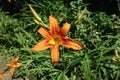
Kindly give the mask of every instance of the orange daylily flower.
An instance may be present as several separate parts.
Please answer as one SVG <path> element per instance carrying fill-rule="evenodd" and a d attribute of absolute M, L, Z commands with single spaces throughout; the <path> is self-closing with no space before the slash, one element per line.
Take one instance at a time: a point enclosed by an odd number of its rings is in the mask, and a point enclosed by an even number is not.
<path fill-rule="evenodd" d="M 4 76 L 2 70 L 0 70 L 0 78 L 4 78 Z"/>
<path fill-rule="evenodd" d="M 21 65 L 18 63 L 17 63 L 19 59 L 19 57 L 17 57 L 13 59 L 12 62 L 13 63 L 9 63 L 5 65 L 12 68 L 10 69 L 9 73 L 12 75 L 13 75 L 16 68 L 20 67 Z"/>
<path fill-rule="evenodd" d="M 66 47 L 71 48 L 75 50 L 79 50 L 82 49 L 82 45 L 78 42 L 71 39 L 72 38 L 65 37 L 67 33 L 70 29 L 70 25 L 69 23 L 65 23 L 61 29 L 60 30 L 59 24 L 56 18 L 52 16 L 49 16 L 49 20 L 50 32 L 46 31 L 48 30 L 43 27 L 40 27 L 40 29 L 38 31 L 42 36 L 46 38 L 46 39 L 39 42 L 32 48 L 32 50 L 37 51 L 46 50 L 44 49 L 51 48 L 51 54 L 52 62 L 57 63 L 58 63 L 59 59 L 59 54 L 60 56 L 59 51 L 59 45 L 61 45 Z"/>

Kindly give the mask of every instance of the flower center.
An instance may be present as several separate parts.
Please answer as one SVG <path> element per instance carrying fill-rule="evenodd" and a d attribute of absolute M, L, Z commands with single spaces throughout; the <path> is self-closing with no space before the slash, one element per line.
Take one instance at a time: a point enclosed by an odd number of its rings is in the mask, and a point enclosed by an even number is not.
<path fill-rule="evenodd" d="M 53 38 L 48 42 L 51 44 L 56 45 L 54 44 L 59 44 L 63 41 L 62 40 L 60 35 L 54 35 Z"/>

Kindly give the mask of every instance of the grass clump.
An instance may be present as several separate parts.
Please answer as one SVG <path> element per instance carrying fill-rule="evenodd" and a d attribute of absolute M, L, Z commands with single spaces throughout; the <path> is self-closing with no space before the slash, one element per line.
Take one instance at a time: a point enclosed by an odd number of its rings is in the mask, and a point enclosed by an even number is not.
<path fill-rule="evenodd" d="M 49 80 L 47 79 L 54 80 L 99 80 L 103 79 L 108 80 L 112 79 L 116 80 L 120 79 L 120 72 L 119 63 L 118 65 L 120 58 L 116 59 L 116 54 L 115 50 L 117 50 L 117 54 L 119 55 L 120 51 L 120 18 L 114 14 L 110 15 L 108 15 L 103 12 L 89 12 L 87 9 L 86 4 L 82 4 L 82 0 L 72 1 L 69 3 L 64 2 L 64 0 L 50 1 L 32 0 L 28 1 L 26 0 L 26 1 L 19 13 L 16 14 L 12 16 L 6 15 L 7 14 L 1 11 L 0 14 L 0 54 L 7 54 L 12 57 L 19 56 L 21 60 L 19 60 L 22 65 L 19 69 L 16 70 L 14 76 L 13 75 L 13 80 L 19 79 L 20 78 L 26 80 Z M 49 25 L 48 16 L 51 15 L 56 16 L 59 21 L 61 27 L 63 23 L 67 22 L 71 24 L 71 29 L 67 36 L 82 43 L 83 47 L 83 49 L 79 51 L 74 51 L 70 49 L 64 47 L 60 47 L 60 51 L 61 55 L 60 57 L 60 61 L 57 65 L 51 62 L 50 51 L 51 50 L 40 51 L 36 52 L 32 52 L 31 49 L 35 43 L 44 38 L 37 32 L 40 26 L 34 22 L 35 18 L 30 11 L 28 4 L 30 4 L 36 11 L 41 18 L 44 23 L 49 27 Z M 2 57 L 3 56 L 0 56 L 0 61 Z"/>

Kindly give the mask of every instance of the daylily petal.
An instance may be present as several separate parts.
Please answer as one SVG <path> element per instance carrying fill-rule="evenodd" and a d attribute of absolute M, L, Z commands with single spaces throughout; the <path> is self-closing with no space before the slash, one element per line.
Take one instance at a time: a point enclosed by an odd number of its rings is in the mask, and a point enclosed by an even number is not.
<path fill-rule="evenodd" d="M 18 62 L 15 66 L 17 68 L 21 66 Z"/>
<path fill-rule="evenodd" d="M 10 66 L 10 67 L 14 65 L 10 64 L 6 64 L 6 66 Z"/>
<path fill-rule="evenodd" d="M 3 74 L 0 74 L 0 79 L 3 78 L 4 78 Z"/>
<path fill-rule="evenodd" d="M 43 40 L 37 43 L 32 49 L 33 50 L 37 51 L 42 50 L 44 50 L 51 47 L 51 46 L 48 41 L 49 40 L 44 39 L 46 40 Z"/>
<path fill-rule="evenodd" d="M 51 38 L 51 36 L 49 32 L 47 31 L 48 30 L 42 27 L 37 31 L 44 37 L 47 38 Z"/>
<path fill-rule="evenodd" d="M 60 44 L 63 46 L 67 46 L 65 47 L 71 48 L 75 50 L 79 50 L 82 49 L 82 45 L 78 42 L 73 40 L 70 38 L 64 38 L 63 41 L 64 42 Z"/>
<path fill-rule="evenodd" d="M 17 62 L 19 59 L 19 57 L 17 57 L 12 60 L 13 63 L 17 63 Z"/>
<path fill-rule="evenodd" d="M 0 70 L 0 78 L 4 78 L 4 76 L 2 70 Z"/>
<path fill-rule="evenodd" d="M 65 23 L 61 29 L 60 32 L 62 36 L 65 36 L 70 29 L 70 24 L 69 23 Z"/>
<path fill-rule="evenodd" d="M 57 63 L 58 63 L 59 59 L 59 47 L 60 46 L 56 45 L 52 47 L 52 53 L 51 54 L 52 62 Z"/>
<path fill-rule="evenodd" d="M 51 35 L 53 35 L 59 32 L 59 26 L 58 22 L 56 18 L 52 16 L 49 16 L 49 20 L 50 24 L 49 22 L 50 27 L 50 31 Z"/>
<path fill-rule="evenodd" d="M 9 72 L 12 76 L 14 74 L 15 68 L 11 68 Z"/>

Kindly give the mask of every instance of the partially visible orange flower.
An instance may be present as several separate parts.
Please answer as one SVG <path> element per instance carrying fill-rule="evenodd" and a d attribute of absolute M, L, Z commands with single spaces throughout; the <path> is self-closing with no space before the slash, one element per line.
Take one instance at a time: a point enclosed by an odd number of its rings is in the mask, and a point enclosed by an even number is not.
<path fill-rule="evenodd" d="M 40 29 L 38 31 L 42 36 L 46 38 L 46 39 L 39 42 L 31 49 L 35 51 L 44 50 L 48 48 L 52 48 L 51 50 L 51 54 L 52 62 L 57 63 L 58 63 L 59 59 L 59 54 L 60 56 L 59 51 L 59 45 L 65 46 L 66 47 L 71 48 L 75 50 L 79 50 L 82 49 L 82 45 L 78 42 L 71 39 L 72 38 L 65 37 L 67 33 L 70 29 L 70 25 L 69 23 L 65 23 L 61 29 L 60 30 L 59 24 L 56 18 L 52 16 L 49 16 L 49 20 L 50 32 L 46 31 L 48 30 L 42 27 L 40 27 Z"/>
<path fill-rule="evenodd" d="M 19 57 L 17 57 L 13 59 L 12 62 L 13 63 L 9 63 L 5 65 L 12 68 L 10 69 L 9 73 L 12 75 L 13 75 L 16 68 L 20 67 L 21 65 L 18 63 L 17 63 L 19 59 Z"/>
<path fill-rule="evenodd" d="M 4 75 L 1 69 L 0 71 L 0 78 L 4 78 Z"/>
<path fill-rule="evenodd" d="M 11 0 L 6 0 L 9 2 L 11 2 Z"/>

